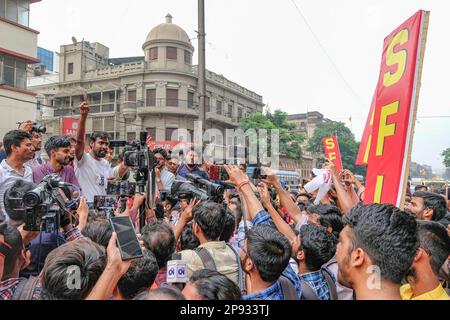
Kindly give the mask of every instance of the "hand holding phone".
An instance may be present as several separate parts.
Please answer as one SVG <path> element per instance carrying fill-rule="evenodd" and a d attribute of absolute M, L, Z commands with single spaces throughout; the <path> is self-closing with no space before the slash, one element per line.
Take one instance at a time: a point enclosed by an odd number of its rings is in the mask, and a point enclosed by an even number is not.
<path fill-rule="evenodd" d="M 142 257 L 143 253 L 140 244 L 129 216 L 123 216 L 119 217 L 110 217 L 109 221 L 113 230 L 117 235 L 117 245 L 120 251 L 121 256 L 122 260 L 129 260 Z"/>

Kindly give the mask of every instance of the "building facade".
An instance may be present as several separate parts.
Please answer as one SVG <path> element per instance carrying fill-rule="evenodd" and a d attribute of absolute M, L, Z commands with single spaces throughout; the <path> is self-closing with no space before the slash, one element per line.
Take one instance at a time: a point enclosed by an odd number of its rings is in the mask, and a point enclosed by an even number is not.
<path fill-rule="evenodd" d="M 37 39 L 39 32 L 29 28 L 29 21 L 30 5 L 41 0 L 0 0 L 0 108 L 2 111 L 2 117 L 0 117 L 0 136 L 3 137 L 6 132 L 17 128 L 16 122 L 36 118 L 36 94 L 27 88 L 27 65 L 39 62 L 37 58 Z"/>
<path fill-rule="evenodd" d="M 77 117 L 79 104 L 86 92 L 90 103 L 90 116 L 87 123 L 87 134 L 100 130 L 109 132 L 114 139 L 134 140 L 139 137 L 139 131 L 146 130 L 156 141 L 182 140 L 186 141 L 188 137 L 172 137 L 173 132 L 177 129 L 187 129 L 187 133 L 192 136 L 195 121 L 199 119 L 197 66 L 192 66 L 192 57 L 194 50 L 189 37 L 184 30 L 172 22 L 172 17 L 167 14 L 165 22 L 152 29 L 145 40 L 142 48 L 145 56 L 110 59 L 108 47 L 101 44 L 84 41 L 61 46 L 59 56 L 59 75 L 29 79 L 33 89 L 39 93 L 39 98 L 44 105 L 52 106 L 42 108 L 42 121 L 46 123 L 49 135 L 62 134 L 62 117 Z M 207 71 L 206 129 L 215 128 L 222 132 L 228 128 L 237 128 L 241 118 L 264 108 L 261 96 L 211 71 Z M 226 141 L 216 141 L 219 145 Z"/>
<path fill-rule="evenodd" d="M 298 164 L 298 169 L 296 170 L 300 172 L 301 177 L 306 179 L 310 177 L 312 169 L 316 167 L 316 156 L 311 153 L 312 152 L 307 151 L 307 147 L 309 138 L 313 136 L 315 129 L 318 124 L 330 121 L 324 117 L 319 111 L 313 111 L 311 112 L 297 114 L 287 115 L 287 121 L 296 125 L 294 132 L 299 133 L 303 133 L 306 137 L 305 141 L 301 144 L 302 152 L 302 162 Z"/>

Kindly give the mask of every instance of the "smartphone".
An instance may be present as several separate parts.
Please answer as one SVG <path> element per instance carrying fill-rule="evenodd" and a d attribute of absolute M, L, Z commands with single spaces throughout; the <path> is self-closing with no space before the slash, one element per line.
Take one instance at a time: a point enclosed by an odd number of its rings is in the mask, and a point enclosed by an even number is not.
<path fill-rule="evenodd" d="M 130 217 L 126 216 L 121 217 L 110 217 L 109 221 L 113 230 L 117 235 L 117 244 L 120 251 L 122 260 L 128 260 L 142 257 L 143 253 L 133 226 Z"/>
<path fill-rule="evenodd" d="M 118 206 L 117 205 L 119 197 L 118 195 L 98 195 L 94 197 L 93 209 L 99 210 L 103 210 L 111 208 L 114 209 Z"/>

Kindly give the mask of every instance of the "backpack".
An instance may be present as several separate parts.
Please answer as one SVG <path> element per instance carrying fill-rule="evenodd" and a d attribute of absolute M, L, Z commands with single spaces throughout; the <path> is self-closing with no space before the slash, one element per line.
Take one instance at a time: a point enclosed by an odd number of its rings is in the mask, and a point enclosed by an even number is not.
<path fill-rule="evenodd" d="M 329 291 L 330 300 L 338 300 L 337 290 L 336 289 L 336 285 L 332 278 L 328 273 L 328 272 L 323 269 L 322 268 L 321 272 L 324 277 L 328 287 Z M 309 284 L 309 283 L 301 279 L 302 294 L 305 298 L 307 300 L 320 300 L 315 291 Z"/>
<path fill-rule="evenodd" d="M 200 248 L 198 247 L 193 250 L 195 251 L 202 261 L 204 268 L 207 269 L 217 271 L 217 268 L 214 259 L 206 248 Z M 238 268 L 238 286 L 241 291 L 243 294 L 246 292 L 245 281 L 244 270 L 243 272 L 242 267 L 240 261 L 240 257 L 239 255 L 233 246 L 227 243 L 226 244 L 234 253 L 236 257 L 236 260 Z"/>
<path fill-rule="evenodd" d="M 20 279 L 16 289 L 14 292 L 12 300 L 32 300 L 33 293 L 36 287 L 39 280 L 39 277 L 35 277 L 31 276 L 30 278 L 26 279 Z"/>

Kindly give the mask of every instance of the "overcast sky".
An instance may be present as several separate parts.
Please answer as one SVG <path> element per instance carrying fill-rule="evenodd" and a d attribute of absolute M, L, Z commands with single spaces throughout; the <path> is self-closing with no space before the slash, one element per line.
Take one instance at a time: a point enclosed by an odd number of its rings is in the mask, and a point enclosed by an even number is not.
<path fill-rule="evenodd" d="M 321 112 L 328 118 L 345 122 L 360 141 L 378 76 L 384 38 L 406 19 L 420 9 L 431 11 L 416 129 L 414 139 L 412 160 L 424 164 L 430 164 L 434 169 L 443 168 L 441 152 L 450 145 L 450 114 L 449 89 L 450 61 L 449 57 L 450 1 L 444 0 L 340 0 L 206 0 L 207 68 L 263 96 L 263 101 L 273 109 L 280 108 L 289 113 L 299 113 L 316 110 Z M 110 57 L 118 57 L 143 55 L 142 46 L 149 31 L 163 21 L 166 14 L 171 13 L 174 22 L 184 29 L 192 39 L 192 43 L 197 50 L 197 0 L 63 0 L 44 0 L 32 6 L 30 26 L 40 31 L 38 46 L 59 52 L 59 45 L 71 43 L 71 36 L 93 42 L 99 42 L 110 48 Z M 307 23 L 294 5 L 293 1 L 297 4 Z M 193 61 L 197 64 L 196 51 Z M 352 115 L 352 124 L 348 120 Z"/>

